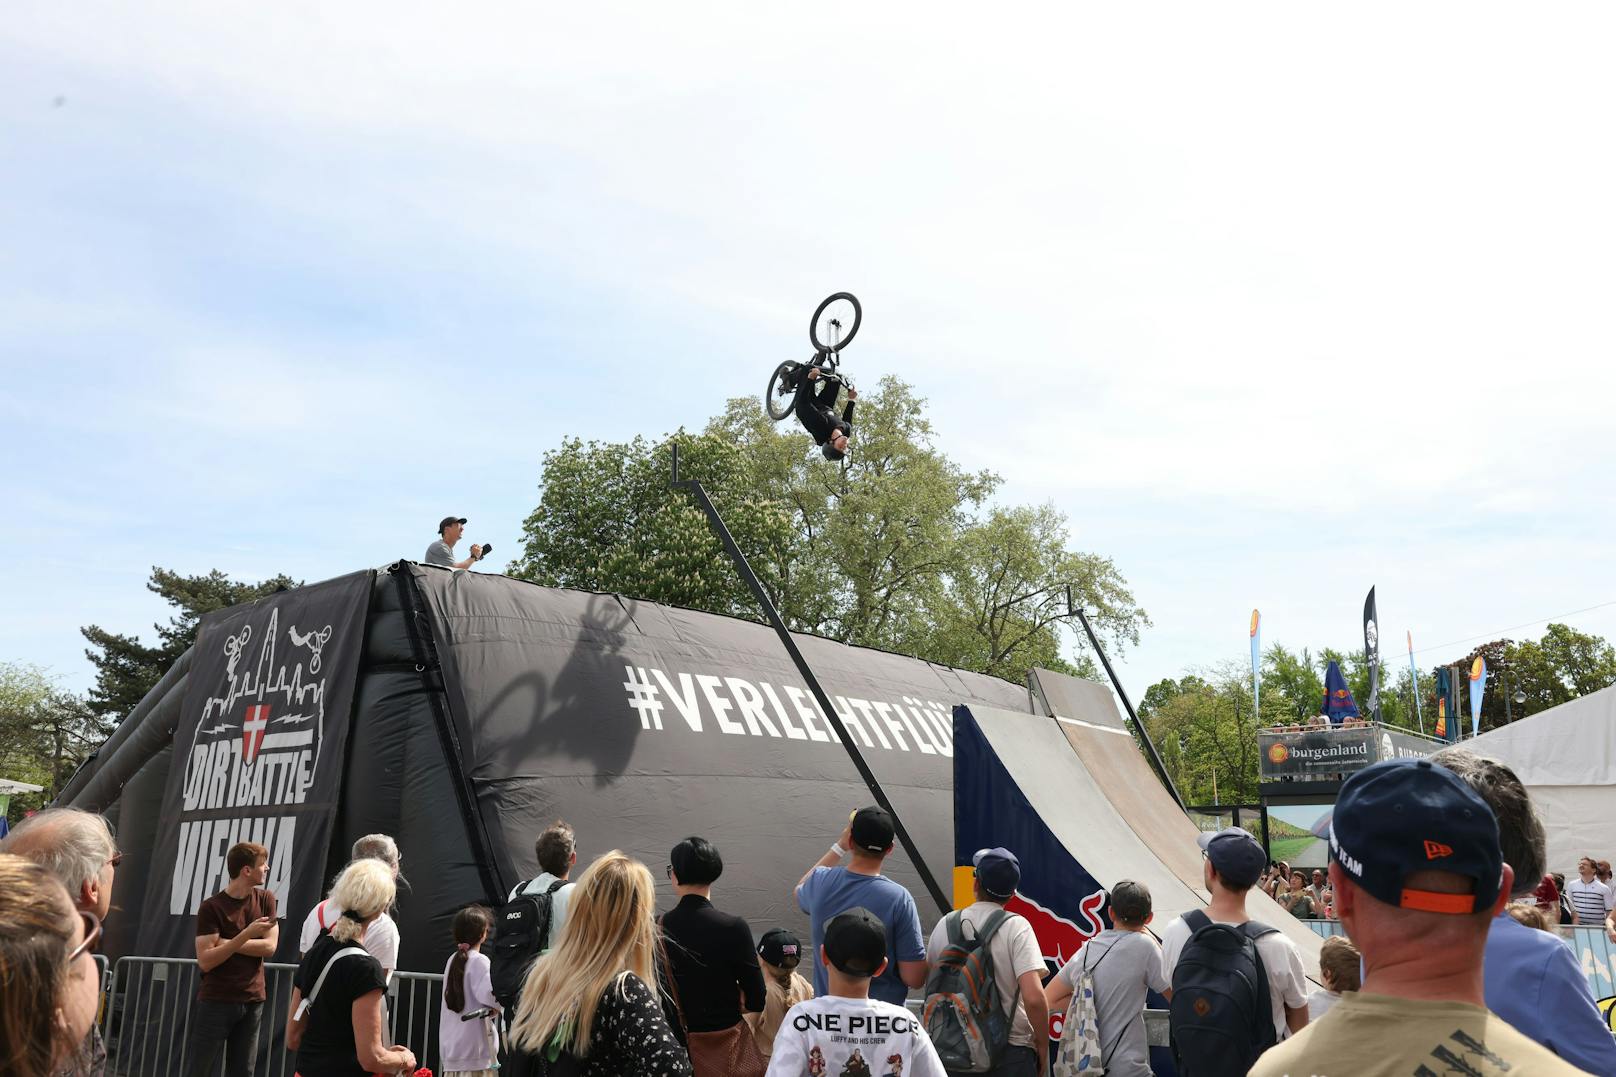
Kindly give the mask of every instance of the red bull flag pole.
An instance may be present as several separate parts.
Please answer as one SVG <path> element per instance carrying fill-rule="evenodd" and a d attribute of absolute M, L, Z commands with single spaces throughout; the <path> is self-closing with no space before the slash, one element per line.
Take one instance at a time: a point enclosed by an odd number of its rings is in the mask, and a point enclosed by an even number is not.
<path fill-rule="evenodd" d="M 1250 637 L 1251 659 L 1254 712 L 1260 723 L 1260 612 L 1254 608 L 1251 615 L 1249 633 Z"/>

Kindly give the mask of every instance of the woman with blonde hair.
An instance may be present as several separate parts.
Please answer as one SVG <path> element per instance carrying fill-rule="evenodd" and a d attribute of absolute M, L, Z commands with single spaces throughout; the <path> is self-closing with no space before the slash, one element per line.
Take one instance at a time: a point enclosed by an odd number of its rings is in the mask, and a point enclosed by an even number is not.
<path fill-rule="evenodd" d="M 78 1054 L 94 1021 L 99 1001 L 100 981 L 92 951 L 100 936 L 100 922 L 92 913 L 76 910 L 62 884 L 42 866 L 17 855 L 0 854 L 0 1073 L 12 1077 L 48 1077 L 85 1072 Z"/>
<path fill-rule="evenodd" d="M 569 904 L 567 919 L 555 947 L 537 959 L 522 988 L 511 1033 L 515 1054 L 511 1060 L 510 1077 L 550 1073 L 553 1068 L 592 1077 L 691 1077 L 690 1060 L 669 1026 L 656 994 L 654 901 L 655 891 L 651 874 L 643 864 L 616 850 L 599 857 L 578 879 Z"/>
<path fill-rule="evenodd" d="M 295 975 L 286 1035 L 287 1048 L 296 1052 L 296 1068 L 300 1077 L 365 1077 L 369 1074 L 416 1070 L 417 1060 L 411 1051 L 400 1045 L 383 1047 L 385 978 L 379 962 L 359 946 L 369 926 L 392 905 L 397 888 L 392 868 L 378 860 L 364 859 L 349 864 L 335 882 L 328 900 L 344 911 L 327 933 L 319 937 L 304 957 Z"/>

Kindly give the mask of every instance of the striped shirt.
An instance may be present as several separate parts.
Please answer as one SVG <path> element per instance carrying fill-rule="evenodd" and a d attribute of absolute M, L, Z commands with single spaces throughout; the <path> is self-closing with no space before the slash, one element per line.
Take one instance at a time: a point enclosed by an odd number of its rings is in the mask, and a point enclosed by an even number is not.
<path fill-rule="evenodd" d="M 1604 884 L 1596 879 L 1584 882 L 1579 878 L 1568 882 L 1565 891 L 1576 912 L 1579 923 L 1585 925 L 1601 925 L 1605 920 L 1610 891 Z"/>

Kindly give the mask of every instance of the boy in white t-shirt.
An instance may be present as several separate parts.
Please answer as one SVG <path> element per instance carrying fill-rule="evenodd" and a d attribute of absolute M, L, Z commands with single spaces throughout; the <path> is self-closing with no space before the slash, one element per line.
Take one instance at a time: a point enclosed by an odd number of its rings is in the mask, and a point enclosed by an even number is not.
<path fill-rule="evenodd" d="M 904 1007 L 869 998 L 870 979 L 882 972 L 888 960 L 885 924 L 868 909 L 854 908 L 838 914 L 826 925 L 819 957 L 827 969 L 828 994 L 794 1005 L 785 1015 L 775 1039 L 766 1077 L 839 1077 L 847 1073 L 862 1077 L 947 1077 L 922 1024 Z"/>

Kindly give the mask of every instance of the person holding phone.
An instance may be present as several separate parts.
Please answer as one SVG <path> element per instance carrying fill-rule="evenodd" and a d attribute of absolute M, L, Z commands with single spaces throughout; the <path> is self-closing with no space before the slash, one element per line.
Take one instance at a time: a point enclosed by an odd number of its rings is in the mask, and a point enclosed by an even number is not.
<path fill-rule="evenodd" d="M 258 843 L 244 842 L 232 846 L 225 857 L 230 880 L 224 889 L 202 902 L 197 915 L 196 950 L 201 982 L 188 1033 L 188 1077 L 214 1077 L 221 1051 L 225 1053 L 225 1077 L 253 1077 L 263 1005 L 266 997 L 264 963 L 277 949 L 279 929 L 275 895 L 264 887 L 268 872 L 269 850 Z"/>
<path fill-rule="evenodd" d="M 467 518 L 449 516 L 440 521 L 438 540 L 430 544 L 424 556 L 425 563 L 453 569 L 467 569 L 486 555 L 492 548 L 492 544 L 472 544 L 470 557 L 459 561 L 454 558 L 453 548 L 462 536 Z"/>

